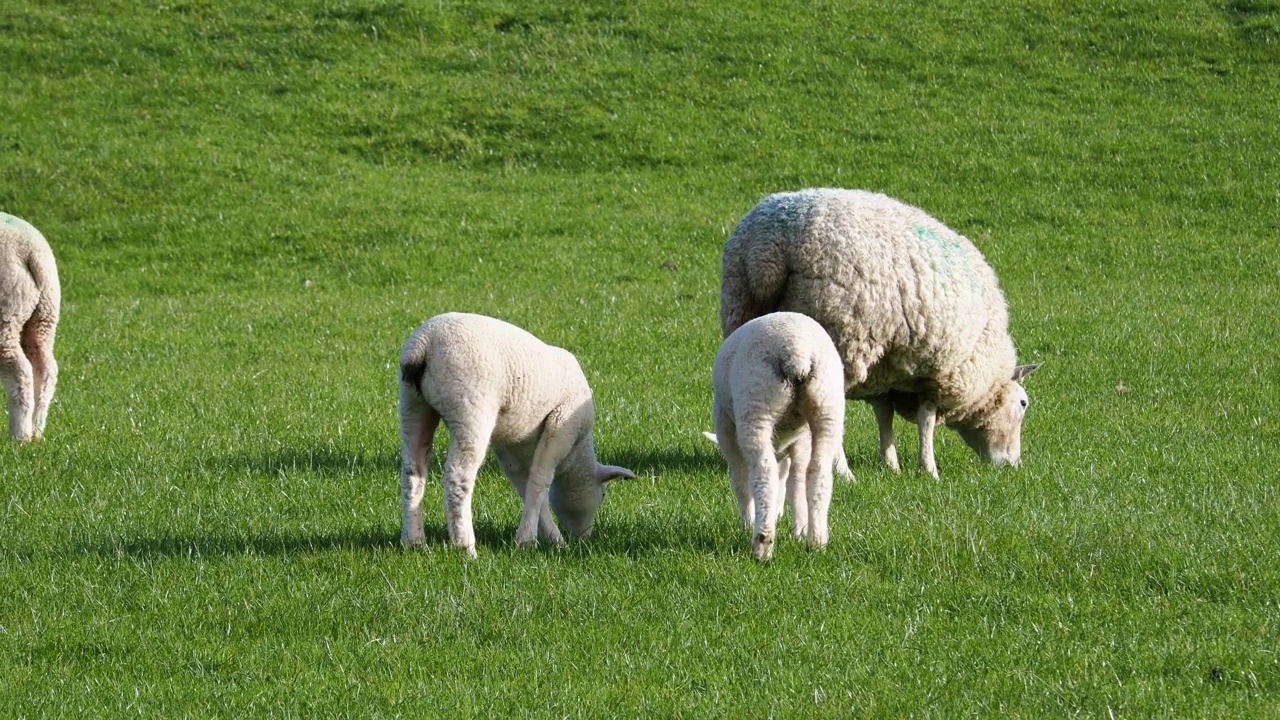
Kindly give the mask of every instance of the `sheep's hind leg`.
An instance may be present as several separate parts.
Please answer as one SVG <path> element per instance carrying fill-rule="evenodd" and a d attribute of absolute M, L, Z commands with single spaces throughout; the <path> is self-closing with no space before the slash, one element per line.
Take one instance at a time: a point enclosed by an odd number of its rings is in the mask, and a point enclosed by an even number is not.
<path fill-rule="evenodd" d="M 809 512 L 808 541 L 811 547 L 822 548 L 827 545 L 829 537 L 828 518 L 833 489 L 833 477 L 832 468 L 835 456 L 841 452 L 842 423 L 838 417 L 816 417 L 811 420 L 812 454 L 809 465 L 806 488 Z"/>
<path fill-rule="evenodd" d="M 10 438 L 20 442 L 29 441 L 32 437 L 32 417 L 34 401 L 33 373 L 31 364 L 23 352 L 19 340 L 19 332 L 16 328 L 6 327 L 0 330 L 0 381 L 3 385 L 7 395 L 7 404 Z"/>
<path fill-rule="evenodd" d="M 22 349 L 32 367 L 33 387 L 33 402 L 32 427 L 33 439 L 38 440 L 42 438 L 45 430 L 49 408 L 55 391 L 58 375 L 58 367 L 53 354 L 57 318 L 56 311 L 52 311 L 46 303 L 37 306 L 35 314 L 23 329 L 21 341 Z"/>
<path fill-rule="evenodd" d="M 919 426 L 919 462 L 922 469 L 937 478 L 938 474 L 934 453 L 934 434 L 937 417 L 937 407 L 931 402 L 922 400 L 917 411 L 917 422 Z"/>
<path fill-rule="evenodd" d="M 878 427 L 880 444 L 879 455 L 880 461 L 894 471 L 901 471 L 896 449 L 893 428 L 894 412 L 893 400 L 888 395 L 867 399 L 873 410 Z"/>

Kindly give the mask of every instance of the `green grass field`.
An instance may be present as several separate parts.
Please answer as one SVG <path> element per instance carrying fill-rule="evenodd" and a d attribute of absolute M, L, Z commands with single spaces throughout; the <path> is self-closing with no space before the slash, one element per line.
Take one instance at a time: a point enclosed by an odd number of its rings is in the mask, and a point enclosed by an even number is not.
<path fill-rule="evenodd" d="M 1280 336 L 1280 4 L 1273 0 L 1031 4 L 954 0 L 923 4 L 293 0 L 286 2 L 11 0 L 0 7 L 0 207 L 39 226 L 56 250 L 64 289 L 58 394 L 43 444 L 0 444 L 0 717 L 1276 717 L 1280 712 Z M 949 430 L 939 434 L 940 481 L 914 470 L 914 434 L 901 424 L 902 475 L 877 467 L 871 410 L 850 403 L 845 443 L 858 482 L 836 485 L 830 548 L 816 554 L 785 536 L 771 565 L 752 563 L 719 453 L 697 433 L 711 426 L 710 366 L 718 344 L 719 252 L 737 220 L 767 193 L 811 186 L 868 187 L 919 205 L 978 243 L 1002 279 L 1021 361 L 1045 363 L 1032 380 L 1021 470 L 985 468 Z M 440 486 L 428 486 L 426 551 L 400 550 L 396 363 L 401 344 L 424 318 L 454 309 L 497 315 L 577 354 L 596 390 L 600 459 L 633 467 L 641 477 L 613 486 L 592 538 L 558 551 L 515 548 L 519 501 L 491 462 L 476 490 L 478 561 L 446 548 Z"/>

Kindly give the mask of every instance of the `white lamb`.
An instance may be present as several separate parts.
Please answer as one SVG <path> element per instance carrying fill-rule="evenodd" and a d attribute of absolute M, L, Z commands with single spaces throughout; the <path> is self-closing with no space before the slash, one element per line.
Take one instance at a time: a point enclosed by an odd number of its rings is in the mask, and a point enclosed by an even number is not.
<path fill-rule="evenodd" d="M 518 327 L 486 316 L 452 312 L 429 319 L 408 338 L 400 360 L 400 412 L 403 449 L 402 490 L 403 519 L 401 543 L 414 546 L 424 541 L 422 502 L 429 456 L 435 431 L 442 419 L 451 433 L 443 474 L 444 500 L 450 542 L 476 557 L 471 502 L 476 476 L 491 443 L 500 466 L 524 502 L 515 540 L 522 548 L 536 544 L 538 536 L 556 545 L 565 542 L 549 511 L 553 512 L 573 537 L 588 536 L 610 479 L 635 476 L 629 469 L 596 463 L 593 441 L 594 405 L 589 385 L 575 357 L 566 350 L 550 346 Z"/>
<path fill-rule="evenodd" d="M 794 535 L 821 549 L 828 542 L 828 511 L 831 498 L 833 466 L 840 452 L 844 418 L 843 372 L 839 355 L 828 334 L 812 318 L 796 313 L 778 312 L 749 321 L 726 338 L 717 354 L 713 373 L 716 440 L 728 464 L 743 525 L 753 529 L 753 556 L 758 560 L 769 560 L 773 553 L 776 523 L 783 507 L 782 480 L 786 476 L 786 494 L 792 510 Z"/>
<path fill-rule="evenodd" d="M 53 351 L 60 310 L 60 286 L 55 260 L 49 245 L 41 233 L 28 223 L 12 215 L 0 213 L 0 381 L 6 390 L 10 437 L 20 443 L 43 438 L 50 403 L 55 392 L 58 370 Z"/>
<path fill-rule="evenodd" d="M 800 312 L 817 320 L 833 338 L 844 364 L 846 397 L 866 400 L 872 405 L 880 431 L 880 457 L 888 466 L 898 469 L 892 426 L 894 410 L 920 425 L 920 467 L 937 477 L 932 435 L 937 421 L 953 426 L 980 457 L 997 465 L 1020 463 L 1020 428 L 1029 400 L 1019 381 L 1039 366 L 1017 366 L 1014 346 L 1007 329 L 1008 310 L 994 273 L 974 244 L 919 209 L 880 194 L 854 190 L 812 189 L 768 196 L 741 220 L 724 249 L 721 298 L 721 326 L 726 337 L 755 317 L 781 310 Z"/>

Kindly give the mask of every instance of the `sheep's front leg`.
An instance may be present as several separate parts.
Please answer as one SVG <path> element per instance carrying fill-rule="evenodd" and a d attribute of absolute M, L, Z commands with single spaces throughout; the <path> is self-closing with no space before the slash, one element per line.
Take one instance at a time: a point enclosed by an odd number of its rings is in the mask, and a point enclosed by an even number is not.
<path fill-rule="evenodd" d="M 934 455 L 934 434 L 937 417 L 937 408 L 932 402 L 922 400 L 917 411 L 916 419 L 919 426 L 919 462 L 922 469 L 937 478 L 938 472 Z"/>
<path fill-rule="evenodd" d="M 524 494 L 524 500 L 521 518 L 516 535 L 516 543 L 523 548 L 528 548 L 536 545 L 540 525 L 549 525 L 554 533 L 553 542 L 563 543 L 563 539 L 555 525 L 549 509 L 549 490 L 554 477 L 555 469 L 571 450 L 576 439 L 561 426 L 552 424 L 549 418 L 535 449 Z"/>
<path fill-rule="evenodd" d="M 880 445 L 879 460 L 894 471 L 900 471 L 900 466 L 896 450 L 893 427 L 894 411 L 893 401 L 887 395 L 867 400 L 873 409 L 879 432 Z"/>

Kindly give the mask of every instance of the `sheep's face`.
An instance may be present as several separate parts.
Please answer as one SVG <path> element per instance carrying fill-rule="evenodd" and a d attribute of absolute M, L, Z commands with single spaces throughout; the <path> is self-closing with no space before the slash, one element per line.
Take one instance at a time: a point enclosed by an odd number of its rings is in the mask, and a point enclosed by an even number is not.
<path fill-rule="evenodd" d="M 1013 379 L 1005 382 L 998 392 L 997 399 L 989 413 L 976 419 L 973 424 L 957 423 L 956 428 L 964 441 L 983 459 L 997 466 L 1006 465 L 1019 466 L 1021 453 L 1020 444 L 1021 425 L 1029 405 L 1028 394 L 1018 380 L 1034 371 L 1039 365 L 1017 367 Z"/>
<path fill-rule="evenodd" d="M 574 478 L 579 481 L 573 484 L 561 482 L 559 476 L 550 489 L 549 498 L 551 509 L 564 530 L 571 535 L 578 538 L 584 538 L 590 535 L 596 515 L 605 498 L 608 481 L 618 477 L 635 477 L 631 471 L 620 467 L 596 464 L 590 478 Z"/>

